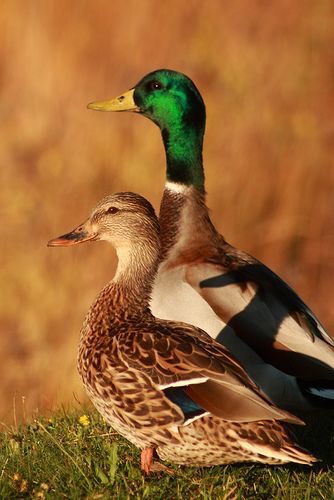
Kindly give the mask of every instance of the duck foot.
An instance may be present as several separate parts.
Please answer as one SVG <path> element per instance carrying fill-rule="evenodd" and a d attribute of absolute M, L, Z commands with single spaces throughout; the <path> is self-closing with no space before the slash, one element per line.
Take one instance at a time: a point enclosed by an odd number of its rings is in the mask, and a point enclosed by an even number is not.
<path fill-rule="evenodd" d="M 172 469 L 159 462 L 153 462 L 153 458 L 154 450 L 153 448 L 147 448 L 141 451 L 141 469 L 145 475 L 149 475 L 151 472 L 156 473 L 165 473 L 174 475 L 175 471 Z"/>
<path fill-rule="evenodd" d="M 159 462 L 153 462 L 150 470 L 151 472 L 160 473 L 164 473 L 172 475 L 175 475 L 176 471 Z"/>
<path fill-rule="evenodd" d="M 153 462 L 153 448 L 147 448 L 141 451 L 141 469 L 145 475 L 149 474 L 151 470 Z"/>

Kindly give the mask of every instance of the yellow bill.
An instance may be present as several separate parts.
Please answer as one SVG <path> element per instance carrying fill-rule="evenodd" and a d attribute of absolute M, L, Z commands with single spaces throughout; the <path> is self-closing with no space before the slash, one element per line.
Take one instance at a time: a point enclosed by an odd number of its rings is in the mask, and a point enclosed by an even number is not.
<path fill-rule="evenodd" d="M 135 89 L 132 89 L 113 99 L 109 100 L 92 102 L 87 105 L 87 108 L 99 111 L 139 111 L 138 107 L 134 101 L 134 93 Z"/>

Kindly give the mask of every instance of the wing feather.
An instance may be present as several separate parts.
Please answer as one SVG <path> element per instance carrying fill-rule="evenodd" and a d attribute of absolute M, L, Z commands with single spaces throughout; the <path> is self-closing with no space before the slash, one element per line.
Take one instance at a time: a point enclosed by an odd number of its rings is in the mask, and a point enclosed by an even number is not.
<path fill-rule="evenodd" d="M 227 420 L 236 421 L 270 420 L 279 419 L 297 423 L 302 422 L 288 413 L 275 407 L 257 387 L 242 367 L 225 348 L 200 330 L 189 325 L 159 321 L 159 327 L 156 323 L 150 332 L 140 327 L 140 333 L 127 334 L 127 339 L 132 338 L 126 350 L 122 337 L 117 337 L 122 348 L 118 351 L 124 363 L 129 367 L 146 373 L 159 388 L 174 387 L 184 387 L 186 393 L 206 410 Z M 161 336 L 165 336 L 166 341 L 161 343 Z M 164 350 L 160 352 L 159 347 L 163 344 Z M 145 351 L 144 346 L 151 346 Z M 203 382 L 199 381 L 202 376 Z"/>
<path fill-rule="evenodd" d="M 285 372 L 298 377 L 305 378 L 334 379 L 334 343 L 328 334 L 324 335 L 324 330 L 316 318 L 293 290 L 267 267 L 254 260 L 254 262 L 245 261 L 237 268 L 229 271 L 224 267 L 217 264 L 207 263 L 198 263 L 188 267 L 185 276 L 186 281 L 199 293 L 223 322 L 232 327 L 235 333 L 267 362 Z"/>

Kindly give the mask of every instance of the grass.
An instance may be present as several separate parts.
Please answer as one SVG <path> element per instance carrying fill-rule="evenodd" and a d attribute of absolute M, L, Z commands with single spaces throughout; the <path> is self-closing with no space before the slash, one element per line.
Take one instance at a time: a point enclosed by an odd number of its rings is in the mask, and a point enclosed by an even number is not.
<path fill-rule="evenodd" d="M 239 465 L 205 468 L 177 467 L 169 464 L 170 473 L 158 473 L 144 479 L 139 469 L 139 451 L 110 429 L 94 410 L 68 411 L 63 409 L 49 419 L 44 418 L 36 420 L 32 424 L 2 433 L 0 437 L 0 498 L 28 498 L 114 499 L 223 499 L 227 500 L 242 499 L 268 500 L 273 499 L 296 500 L 333 498 L 334 484 L 334 472 L 330 465 L 334 460 L 334 426 L 332 417 L 323 415 L 321 426 L 317 417 L 313 429 L 301 429 L 300 441 L 305 442 L 325 460 L 312 468 L 294 465 L 281 466 Z"/>

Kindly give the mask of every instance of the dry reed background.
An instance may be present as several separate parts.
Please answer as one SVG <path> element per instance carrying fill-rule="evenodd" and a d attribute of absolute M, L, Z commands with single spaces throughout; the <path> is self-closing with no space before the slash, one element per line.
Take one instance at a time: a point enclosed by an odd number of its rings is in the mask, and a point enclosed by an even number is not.
<path fill-rule="evenodd" d="M 120 190 L 135 190 L 148 197 L 158 209 L 164 178 L 164 157 L 158 130 L 148 121 L 136 116 L 95 113 L 84 109 L 89 101 L 114 96 L 127 89 L 146 73 L 162 66 L 186 72 L 197 84 L 206 100 L 208 119 L 205 153 L 208 200 L 214 222 L 230 242 L 248 251 L 270 265 L 293 285 L 333 333 L 334 329 L 333 299 L 334 187 L 333 155 L 334 151 L 334 8 L 330 0 L 292 2 L 288 0 L 267 2 L 259 1 L 123 1 L 4 0 L 0 10 L 0 76 L 1 100 L 0 143 L 1 221 L 0 420 L 8 422 L 35 411 L 44 412 L 61 402 L 72 401 L 74 392 L 82 396 L 75 366 L 76 348 L 80 326 L 86 310 L 98 290 L 113 273 L 115 261 L 112 251 L 106 244 L 94 244 L 71 249 L 47 249 L 47 240 L 71 229 L 85 217 L 95 202 L 108 193 Z"/>

